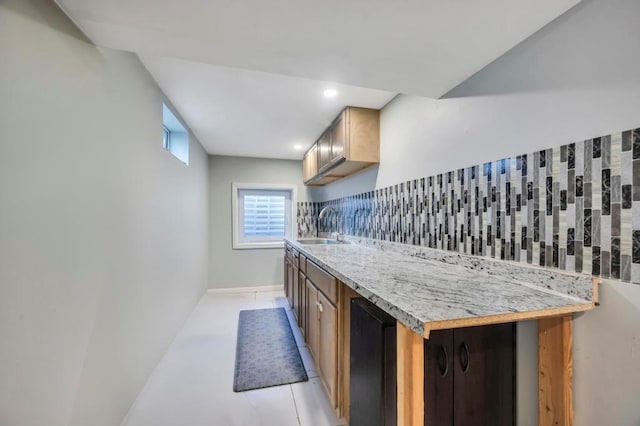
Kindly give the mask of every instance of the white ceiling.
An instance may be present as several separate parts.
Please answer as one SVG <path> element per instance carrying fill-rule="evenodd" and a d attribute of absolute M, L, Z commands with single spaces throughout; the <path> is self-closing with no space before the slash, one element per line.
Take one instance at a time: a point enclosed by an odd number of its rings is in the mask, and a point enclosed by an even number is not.
<path fill-rule="evenodd" d="M 97 45 L 139 53 L 153 75 L 210 153 L 275 157 L 292 158 L 287 148 L 297 138 L 310 141 L 319 134 L 318 123 L 330 121 L 341 107 L 356 102 L 382 102 L 381 93 L 343 86 L 333 109 L 319 103 L 317 92 L 327 85 L 321 81 L 438 98 L 581 0 L 405 0 L 401 1 L 361 0 L 281 0 L 259 1 L 221 0 L 55 0 Z M 251 122 L 254 129 L 240 131 L 237 124 Z M 249 73 L 240 69 L 259 71 L 264 73 Z M 315 82 L 281 76 L 301 77 Z"/>
<path fill-rule="evenodd" d="M 319 81 L 219 66 L 169 58 L 162 58 L 140 54 L 140 58 L 208 152 L 220 155 L 232 155 L 271 158 L 300 159 L 305 151 L 331 123 L 346 104 L 380 109 L 393 97 L 395 93 L 334 84 L 330 85 Z M 323 91 L 329 86 L 338 90 L 336 98 L 324 98 Z M 303 146 L 303 150 L 294 150 L 295 143 Z"/>

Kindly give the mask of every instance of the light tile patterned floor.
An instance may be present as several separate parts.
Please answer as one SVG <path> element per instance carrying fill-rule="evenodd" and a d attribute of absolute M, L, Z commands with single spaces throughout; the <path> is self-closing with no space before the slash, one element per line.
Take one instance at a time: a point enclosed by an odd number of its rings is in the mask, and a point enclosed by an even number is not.
<path fill-rule="evenodd" d="M 233 294 L 208 292 L 203 297 L 139 395 L 123 424 L 127 426 L 274 426 L 333 426 L 345 424 L 334 413 L 326 396 L 312 360 L 297 327 L 292 327 L 310 379 L 306 382 L 238 393 L 232 391 L 238 312 L 243 309 L 251 309 L 288 306 L 282 292 L 237 293 Z M 290 321 L 293 317 L 288 309 Z"/>

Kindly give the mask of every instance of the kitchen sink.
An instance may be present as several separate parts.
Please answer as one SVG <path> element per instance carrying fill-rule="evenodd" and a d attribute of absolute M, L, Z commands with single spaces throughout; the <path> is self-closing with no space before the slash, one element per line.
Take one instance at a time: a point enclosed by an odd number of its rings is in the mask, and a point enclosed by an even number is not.
<path fill-rule="evenodd" d="M 305 238 L 303 239 L 298 239 L 297 242 L 304 245 L 315 244 L 348 244 L 347 242 L 343 241 L 339 241 L 335 239 L 321 238 Z"/>

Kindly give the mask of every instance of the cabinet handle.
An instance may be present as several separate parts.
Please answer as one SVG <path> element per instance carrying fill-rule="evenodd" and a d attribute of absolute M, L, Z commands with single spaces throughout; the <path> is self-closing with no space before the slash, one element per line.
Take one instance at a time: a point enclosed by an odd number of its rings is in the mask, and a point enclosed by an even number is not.
<path fill-rule="evenodd" d="M 448 372 L 448 354 L 445 347 L 441 345 L 437 360 L 440 373 L 442 377 L 446 377 L 446 376 Z"/>
<path fill-rule="evenodd" d="M 463 372 L 467 372 L 469 368 L 469 350 L 467 345 L 464 341 L 460 344 L 459 351 L 460 365 Z"/>
<path fill-rule="evenodd" d="M 321 314 L 323 311 L 323 306 L 321 302 L 319 302 L 317 303 L 319 311 Z"/>

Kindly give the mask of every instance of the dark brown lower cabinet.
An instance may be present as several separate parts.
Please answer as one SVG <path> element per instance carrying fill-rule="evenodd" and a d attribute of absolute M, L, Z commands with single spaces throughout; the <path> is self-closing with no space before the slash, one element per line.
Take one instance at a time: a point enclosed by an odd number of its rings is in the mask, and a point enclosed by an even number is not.
<path fill-rule="evenodd" d="M 429 340 L 425 340 L 425 426 L 513 426 L 515 421 L 515 345 L 516 329 L 514 323 L 446 330 L 431 331 Z"/>
<path fill-rule="evenodd" d="M 350 399 L 350 426 L 397 426 L 397 379 L 396 352 L 397 348 L 396 339 L 396 320 L 364 298 L 352 298 L 350 305 L 350 378 L 349 387 Z"/>
<path fill-rule="evenodd" d="M 453 377 L 453 330 L 437 330 L 430 333 L 429 339 L 425 341 L 424 347 L 425 373 L 424 391 L 425 399 L 425 426 L 448 426 L 453 425 L 453 414 L 454 410 L 453 403 L 454 384 Z"/>

